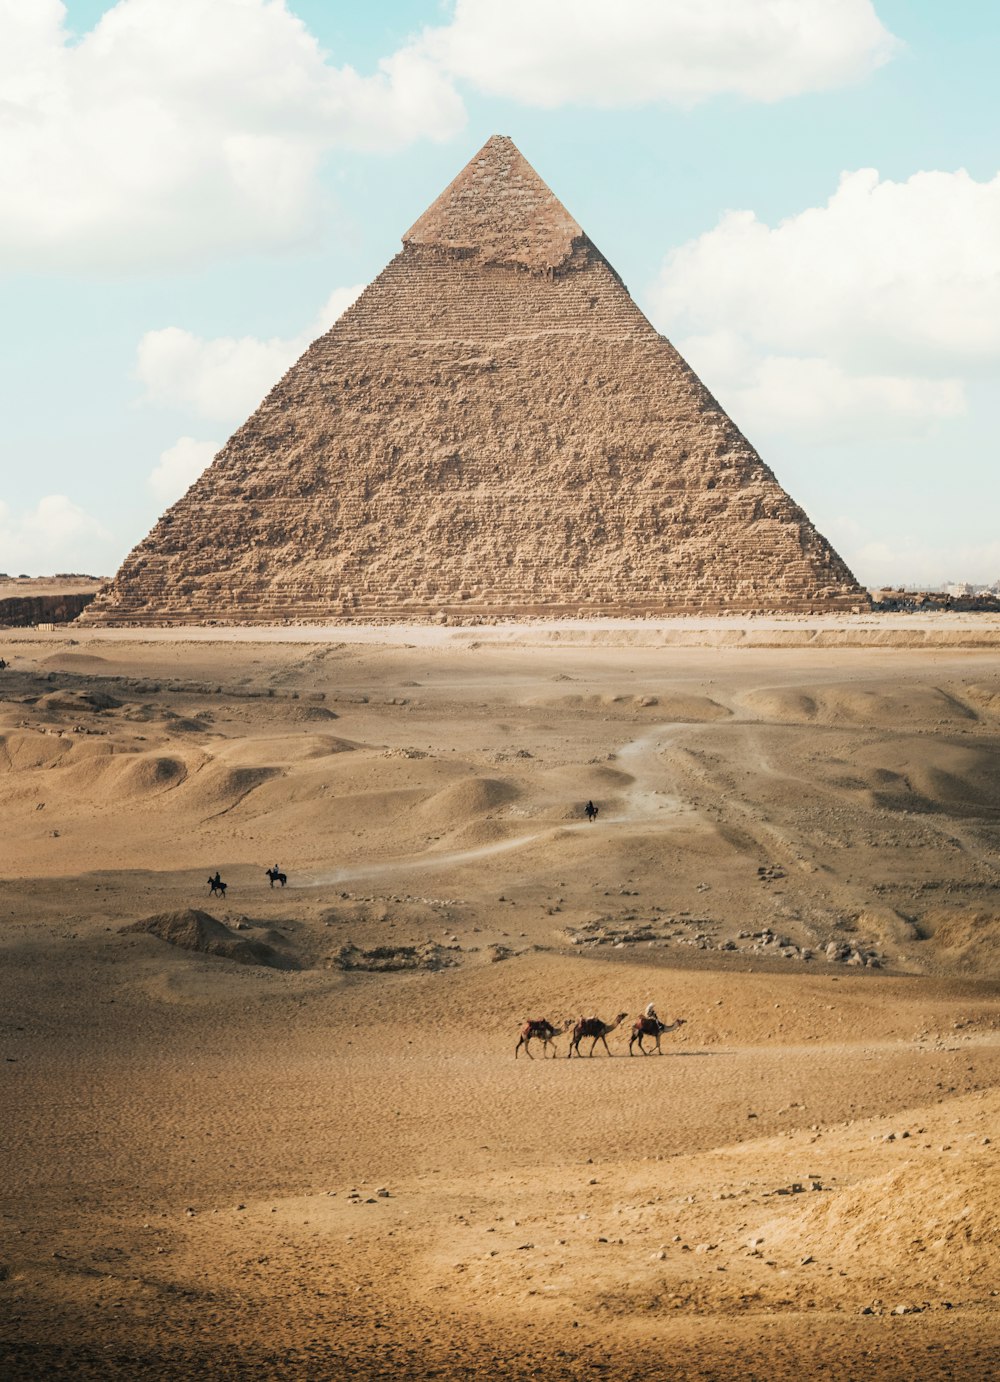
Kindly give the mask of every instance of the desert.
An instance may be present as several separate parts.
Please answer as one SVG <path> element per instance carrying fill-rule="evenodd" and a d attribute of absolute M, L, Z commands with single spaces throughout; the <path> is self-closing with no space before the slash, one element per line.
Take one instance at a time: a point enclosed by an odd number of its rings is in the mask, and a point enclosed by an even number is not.
<path fill-rule="evenodd" d="M 482 626 L 8 630 L 2 638 L 3 948 L 4 1196 L 2 1369 L 5 1377 L 462 1378 L 985 1378 L 998 1356 L 1000 919 L 997 909 L 1000 709 L 998 620 L 840 616 L 822 619 L 616 621 Z M 660 1055 L 628 1054 L 632 1024 L 650 1001 L 667 1024 Z M 568 1060 L 573 1022 L 625 1013 L 603 1043 Z M 523 1022 L 545 1018 L 560 1031 L 549 1050 L 514 1051 Z"/>

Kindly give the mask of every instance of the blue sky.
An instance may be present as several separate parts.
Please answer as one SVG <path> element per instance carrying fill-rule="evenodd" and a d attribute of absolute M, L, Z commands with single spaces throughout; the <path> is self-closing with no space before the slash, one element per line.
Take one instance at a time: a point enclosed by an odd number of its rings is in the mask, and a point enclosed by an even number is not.
<path fill-rule="evenodd" d="M 111 573 L 299 353 L 397 252 L 401 235 L 492 132 L 508 134 L 619 271 L 653 324 L 673 341 L 865 583 L 1000 579 L 1000 460 L 993 414 L 1000 347 L 1000 193 L 996 59 L 1000 46 L 1000 7 L 981 0 L 589 0 L 389 0 L 364 6 L 327 0 L 0 0 L 0 352 L 0 571 Z"/>

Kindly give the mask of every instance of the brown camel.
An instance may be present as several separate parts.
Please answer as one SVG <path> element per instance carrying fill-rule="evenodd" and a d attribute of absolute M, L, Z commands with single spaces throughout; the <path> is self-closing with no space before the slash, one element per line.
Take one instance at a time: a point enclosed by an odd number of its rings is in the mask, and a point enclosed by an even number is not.
<path fill-rule="evenodd" d="M 529 1059 L 533 1059 L 530 1052 L 529 1045 L 532 1039 L 542 1040 L 543 1045 L 542 1057 L 544 1060 L 547 1047 L 554 1042 L 554 1039 L 570 1029 L 572 1022 L 565 1022 L 562 1027 L 557 1028 L 546 1019 L 525 1020 L 519 1034 L 519 1038 L 515 1051 L 515 1059 L 523 1045 Z M 557 1053 L 553 1048 L 553 1059 Z"/>
<path fill-rule="evenodd" d="M 662 1055 L 660 1040 L 662 1034 L 675 1030 L 685 1023 L 686 1019 L 678 1018 L 672 1023 L 666 1024 L 655 1018 L 642 1016 L 633 1024 L 629 1045 L 629 1054 L 633 1055 L 633 1045 L 637 1043 L 641 1053 L 645 1055 L 652 1053 L 643 1047 L 643 1038 L 649 1036 L 655 1038 L 655 1049 L 657 1053 Z"/>
<path fill-rule="evenodd" d="M 606 1052 L 611 1055 L 606 1039 L 607 1035 L 621 1024 L 628 1015 L 622 1011 L 611 1023 L 606 1023 L 597 1017 L 581 1018 L 574 1026 L 568 1054 L 570 1058 L 575 1050 L 579 1057 L 579 1042 L 585 1037 L 592 1037 L 592 1045 L 588 1055 L 592 1057 L 598 1039 L 604 1044 Z"/>

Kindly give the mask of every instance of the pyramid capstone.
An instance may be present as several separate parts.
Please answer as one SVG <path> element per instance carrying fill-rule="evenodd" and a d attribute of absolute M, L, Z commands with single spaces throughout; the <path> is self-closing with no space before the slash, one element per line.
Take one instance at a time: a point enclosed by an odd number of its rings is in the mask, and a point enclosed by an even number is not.
<path fill-rule="evenodd" d="M 838 610 L 866 603 L 855 578 L 670 343 L 645 318 L 612 268 L 507 137 L 493 137 L 403 237 L 403 249 L 328 332 L 311 345 L 180 500 L 165 513 L 82 617 L 89 623 L 245 623 Z"/>

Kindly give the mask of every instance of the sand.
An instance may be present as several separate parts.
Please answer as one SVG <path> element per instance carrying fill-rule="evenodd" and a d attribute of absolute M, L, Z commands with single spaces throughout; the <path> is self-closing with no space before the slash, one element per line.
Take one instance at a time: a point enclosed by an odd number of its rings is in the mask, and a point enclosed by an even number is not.
<path fill-rule="evenodd" d="M 985 1378 L 1000 1356 L 1000 1117 L 1000 650 L 995 622 L 854 619 L 383 629 L 9 631 L 0 643 L 0 802 L 6 837 L 0 907 L 4 1121 L 0 1282 L 0 1372 L 6 1378 L 768 1378 Z M 590 1057 L 514 1052 L 523 1020 L 629 1016 Z M 631 1023 L 648 1001 L 686 1024 L 663 1037 L 663 1056 L 628 1055 Z M 271 889 L 263 870 L 277 863 L 289 881 Z M 228 885 L 224 900 L 207 894 L 216 869 Z"/>

